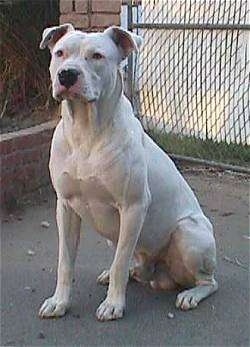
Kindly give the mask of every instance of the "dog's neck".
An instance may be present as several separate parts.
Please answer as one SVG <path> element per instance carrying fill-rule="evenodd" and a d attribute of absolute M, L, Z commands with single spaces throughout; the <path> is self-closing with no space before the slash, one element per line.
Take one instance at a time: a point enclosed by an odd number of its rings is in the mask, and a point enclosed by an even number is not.
<path fill-rule="evenodd" d="M 62 103 L 62 115 L 64 130 L 64 134 L 71 150 L 80 149 L 88 156 L 96 143 L 100 142 L 102 138 L 109 138 L 111 135 L 113 122 L 119 113 L 119 109 L 123 94 L 123 83 L 120 71 L 118 71 L 113 87 L 103 93 L 98 101 L 89 103 L 80 99 L 70 100 L 64 100 Z"/>

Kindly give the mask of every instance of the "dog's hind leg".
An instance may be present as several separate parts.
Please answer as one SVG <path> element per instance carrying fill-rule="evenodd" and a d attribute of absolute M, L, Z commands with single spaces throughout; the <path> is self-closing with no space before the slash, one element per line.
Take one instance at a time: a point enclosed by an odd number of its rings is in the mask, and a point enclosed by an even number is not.
<path fill-rule="evenodd" d="M 42 318 L 50 318 L 63 316 L 70 305 L 70 293 L 72 285 L 75 259 L 80 236 L 80 227 L 81 221 L 79 216 L 67 205 L 59 198 L 57 202 L 57 220 L 59 235 L 59 257 L 58 262 L 57 283 L 55 292 L 53 296 L 45 300 L 39 311 L 39 316 Z"/>
<path fill-rule="evenodd" d="M 138 282 L 145 283 L 149 281 L 150 278 L 151 280 L 153 270 L 148 256 L 145 251 L 141 250 L 136 250 L 132 259 L 131 264 L 129 270 L 129 280 L 134 280 Z M 109 284 L 110 274 L 110 270 L 104 270 L 97 278 L 97 283 L 103 285 L 107 285 Z M 110 241 L 108 241 L 108 245 L 112 248 L 115 249 L 116 247 L 117 246 Z"/>
<path fill-rule="evenodd" d="M 176 307 L 185 310 L 195 308 L 199 302 L 213 293 L 218 289 L 218 285 L 214 278 L 214 274 L 216 266 L 216 256 L 215 241 L 212 232 L 208 231 L 198 230 L 195 228 L 188 229 L 177 229 L 173 234 L 170 241 L 167 253 L 166 262 L 171 276 L 177 284 L 183 287 L 190 288 L 183 291 L 177 295 L 176 303 Z"/>
<path fill-rule="evenodd" d="M 103 270 L 98 276 L 97 279 L 97 283 L 104 286 L 109 285 L 110 275 L 110 271 L 109 269 L 105 269 L 107 270 Z M 108 246 L 113 250 L 117 249 L 116 248 L 116 246 L 112 241 L 108 240 L 107 239 Z M 129 270 L 129 279 L 133 278 L 132 277 L 133 270 L 132 266 Z"/>
<path fill-rule="evenodd" d="M 110 274 L 110 270 L 103 270 L 97 278 L 97 283 L 101 285 L 104 285 L 105 286 L 109 284 Z M 130 268 L 129 271 L 129 279 L 133 279 L 134 278 L 133 276 L 134 268 Z"/>
<path fill-rule="evenodd" d="M 197 282 L 197 286 L 193 288 L 184 291 L 178 294 L 176 301 L 176 306 L 177 308 L 181 308 L 183 310 L 188 310 L 196 307 L 200 301 L 207 297 L 213 293 L 218 289 L 218 285 L 214 278 L 211 278 L 210 280 Z"/>

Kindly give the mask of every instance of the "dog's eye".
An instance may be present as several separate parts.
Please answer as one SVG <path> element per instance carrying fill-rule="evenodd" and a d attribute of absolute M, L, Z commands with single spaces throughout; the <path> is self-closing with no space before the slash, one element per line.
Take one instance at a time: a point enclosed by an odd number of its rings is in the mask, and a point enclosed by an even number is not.
<path fill-rule="evenodd" d="M 92 58 L 96 60 L 99 60 L 105 57 L 100 53 L 96 52 L 97 53 L 93 53 Z"/>
<path fill-rule="evenodd" d="M 55 51 L 57 52 L 55 53 L 57 57 L 62 57 L 63 55 L 63 51 L 61 50 L 57 50 L 59 51 Z"/>

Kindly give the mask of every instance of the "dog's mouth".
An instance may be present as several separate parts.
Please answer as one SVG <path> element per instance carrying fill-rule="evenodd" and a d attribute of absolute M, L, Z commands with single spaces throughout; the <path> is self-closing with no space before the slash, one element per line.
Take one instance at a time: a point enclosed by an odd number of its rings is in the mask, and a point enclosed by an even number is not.
<path fill-rule="evenodd" d="M 61 102 L 63 100 L 81 100 L 85 103 L 92 103 L 97 101 L 97 98 L 93 96 L 84 95 L 78 88 L 74 86 L 69 88 L 63 87 L 65 86 L 58 85 L 56 88 L 56 89 L 53 94 L 54 94 L 54 98 L 59 102 Z"/>

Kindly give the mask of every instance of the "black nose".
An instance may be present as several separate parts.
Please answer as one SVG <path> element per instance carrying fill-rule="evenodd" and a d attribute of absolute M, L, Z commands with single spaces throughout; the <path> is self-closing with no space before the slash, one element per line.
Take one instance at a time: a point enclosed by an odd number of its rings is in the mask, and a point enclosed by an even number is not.
<path fill-rule="evenodd" d="M 76 83 L 79 73 L 77 70 L 73 69 L 70 69 L 66 70 L 62 70 L 58 75 L 59 80 L 60 84 L 66 87 L 67 89 L 74 85 Z"/>

